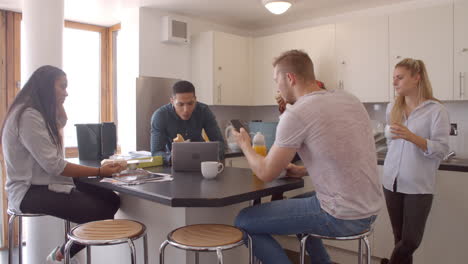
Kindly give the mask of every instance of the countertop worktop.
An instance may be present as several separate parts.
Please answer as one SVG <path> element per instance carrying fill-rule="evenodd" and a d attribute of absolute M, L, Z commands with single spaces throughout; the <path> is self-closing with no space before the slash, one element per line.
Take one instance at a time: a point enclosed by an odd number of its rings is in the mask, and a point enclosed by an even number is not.
<path fill-rule="evenodd" d="M 468 172 L 468 159 L 460 158 L 456 157 L 452 157 L 452 158 L 446 161 L 442 161 L 440 165 L 439 170 L 449 171 Z M 243 157 L 243 153 L 241 152 L 226 152 L 225 158 Z M 377 161 L 378 165 L 383 165 L 384 163 L 385 158 L 386 154 L 384 153 L 377 153 Z"/>
<path fill-rule="evenodd" d="M 154 172 L 169 173 L 173 175 L 174 181 L 147 183 L 138 185 L 120 186 L 109 183 L 102 183 L 100 178 L 93 177 L 87 178 L 80 178 L 79 180 L 84 183 L 103 188 L 112 190 L 173 207 L 221 207 L 248 201 L 260 200 L 260 198 L 272 195 L 280 195 L 285 192 L 301 188 L 305 185 L 303 179 L 293 178 L 287 178 L 277 179 L 271 182 L 266 183 L 254 178 L 250 169 L 227 167 L 214 180 L 207 180 L 203 178 L 200 172 L 172 172 L 170 167 L 152 167 L 146 169 Z M 99 161 L 90 161 L 75 159 L 68 159 L 68 161 L 83 165 L 95 167 L 99 166 Z"/>
<path fill-rule="evenodd" d="M 452 158 L 446 161 L 442 161 L 439 167 L 439 170 L 449 171 L 468 172 L 468 159 L 459 158 L 455 157 L 452 157 Z M 385 158 L 386 154 L 384 153 L 378 153 L 377 156 L 378 165 L 383 165 L 384 163 Z"/>

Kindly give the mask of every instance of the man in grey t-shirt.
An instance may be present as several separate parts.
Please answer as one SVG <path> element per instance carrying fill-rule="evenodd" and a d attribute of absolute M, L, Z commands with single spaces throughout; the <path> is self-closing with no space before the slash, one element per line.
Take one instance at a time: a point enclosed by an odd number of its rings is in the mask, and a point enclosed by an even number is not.
<path fill-rule="evenodd" d="M 274 61 L 274 79 L 284 100 L 293 105 L 287 109 L 281 117 L 277 129 L 275 143 L 266 157 L 259 156 L 252 149 L 249 135 L 243 130 L 235 134 L 238 143 L 257 177 L 264 181 L 273 181 L 285 167 L 290 177 L 302 177 L 309 174 L 314 184 L 316 192 L 293 199 L 272 202 L 247 208 L 241 211 L 236 219 L 236 225 L 244 230 L 252 237 L 255 256 L 265 264 L 272 263 L 290 263 L 288 257 L 271 235 L 282 235 L 312 233 L 327 236 L 345 236 L 354 235 L 367 230 L 374 221 L 383 203 L 382 188 L 378 174 L 374 142 L 370 121 L 366 110 L 357 98 L 343 91 L 323 90 L 316 85 L 312 62 L 305 52 L 294 50 L 284 53 Z M 332 263 L 320 239 L 309 238 L 307 248 L 313 263 Z M 297 150 L 304 163 L 304 167 L 289 164 Z"/>

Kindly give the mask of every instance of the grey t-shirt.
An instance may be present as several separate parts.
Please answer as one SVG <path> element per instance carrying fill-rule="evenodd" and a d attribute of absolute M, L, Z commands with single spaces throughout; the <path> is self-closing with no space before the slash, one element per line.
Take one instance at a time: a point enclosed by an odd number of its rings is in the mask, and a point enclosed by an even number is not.
<path fill-rule="evenodd" d="M 18 106 L 12 113 L 6 122 L 2 138 L 4 159 L 5 159 L 7 177 L 6 184 L 6 189 L 8 197 L 8 208 L 20 212 L 20 206 L 23 198 L 31 185 L 68 184 L 73 186 L 73 179 L 60 175 L 63 171 L 67 163 L 64 159 L 63 151 L 59 150 L 53 143 L 46 127 L 46 124 L 40 112 L 32 108 L 27 108 L 21 116 L 18 129 L 16 119 Z"/>
<path fill-rule="evenodd" d="M 354 96 L 343 91 L 335 90 L 328 90 L 314 92 L 301 97 L 297 102 L 286 110 L 281 117 L 277 128 L 275 145 L 279 147 L 296 148 L 313 182 L 322 209 L 334 217 L 341 219 L 360 219 L 369 217 L 378 213 L 383 204 L 382 186 L 378 175 L 375 144 L 368 114 L 360 101 Z"/>

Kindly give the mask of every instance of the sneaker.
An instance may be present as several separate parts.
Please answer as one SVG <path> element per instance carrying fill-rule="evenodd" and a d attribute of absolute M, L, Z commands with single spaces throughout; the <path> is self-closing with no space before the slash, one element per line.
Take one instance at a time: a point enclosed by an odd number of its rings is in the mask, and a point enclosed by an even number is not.
<path fill-rule="evenodd" d="M 46 260 L 46 264 L 59 264 L 64 262 L 62 261 L 60 261 L 56 260 L 56 255 L 59 250 L 60 250 L 60 246 L 58 246 L 47 256 Z"/>
<path fill-rule="evenodd" d="M 388 264 L 389 263 L 389 259 L 384 258 L 380 260 L 382 261 L 379 263 L 384 264 Z"/>
<path fill-rule="evenodd" d="M 65 262 L 63 260 L 61 261 L 56 260 L 56 255 L 59 251 L 61 247 L 59 246 L 58 246 L 47 256 L 46 260 L 46 264 L 61 264 Z M 80 264 L 78 260 L 74 257 L 70 259 L 70 264 Z"/>

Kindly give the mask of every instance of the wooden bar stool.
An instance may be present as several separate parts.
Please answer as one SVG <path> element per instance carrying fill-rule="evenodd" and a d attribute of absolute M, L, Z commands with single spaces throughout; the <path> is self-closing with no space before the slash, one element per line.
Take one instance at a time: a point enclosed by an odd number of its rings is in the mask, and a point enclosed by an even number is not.
<path fill-rule="evenodd" d="M 75 243 L 83 245 L 87 247 L 87 264 L 91 264 L 90 246 L 100 246 L 113 245 L 125 243 L 129 245 L 131 256 L 131 263 L 136 264 L 136 251 L 133 241 L 143 237 L 144 249 L 144 263 L 148 264 L 147 241 L 146 226 L 139 222 L 131 220 L 119 219 L 112 220 L 103 220 L 90 222 L 76 226 L 69 232 L 68 236 L 69 240 L 65 247 L 65 264 L 70 264 L 70 249 L 74 242 Z"/>
<path fill-rule="evenodd" d="M 198 224 L 181 227 L 168 234 L 167 240 L 162 243 L 160 247 L 160 264 L 164 264 L 164 253 L 165 247 L 169 244 L 177 248 L 196 252 L 195 253 L 195 260 L 196 264 L 199 264 L 199 252 L 204 252 L 208 251 L 217 253 L 218 264 L 223 264 L 223 258 L 222 251 L 234 248 L 239 246 L 245 244 L 243 239 L 244 235 L 243 231 L 233 226 L 218 224 Z M 249 258 L 249 263 L 253 264 L 252 241 L 250 237 L 246 234 L 248 238 Z"/>
<path fill-rule="evenodd" d="M 8 231 L 8 241 L 9 245 L 8 250 L 8 264 L 13 264 L 14 234 L 14 222 L 17 217 L 18 219 L 18 264 L 22 264 L 22 223 L 23 217 L 34 217 L 47 216 L 44 214 L 39 214 L 19 213 L 12 210 L 8 208 L 7 213 L 10 217 L 9 216 Z M 68 238 L 67 235 L 70 230 L 70 221 L 64 219 L 65 223 L 65 242 Z"/>
<path fill-rule="evenodd" d="M 342 237 L 332 237 L 324 236 L 313 234 L 307 234 L 301 239 L 300 244 L 300 264 L 305 264 L 305 249 L 306 243 L 309 237 L 320 238 L 318 239 L 337 240 L 342 241 L 359 240 L 358 253 L 359 254 L 358 263 L 361 264 L 363 263 L 362 241 L 364 241 L 366 247 L 367 259 L 367 264 L 371 264 L 371 254 L 370 243 L 368 238 L 373 231 L 372 226 L 370 229 L 359 234 L 350 236 Z"/>

